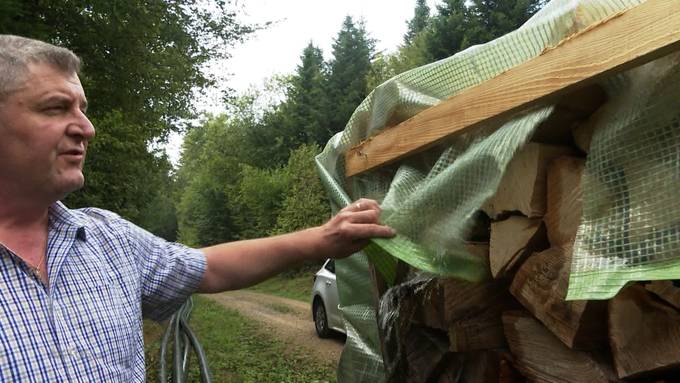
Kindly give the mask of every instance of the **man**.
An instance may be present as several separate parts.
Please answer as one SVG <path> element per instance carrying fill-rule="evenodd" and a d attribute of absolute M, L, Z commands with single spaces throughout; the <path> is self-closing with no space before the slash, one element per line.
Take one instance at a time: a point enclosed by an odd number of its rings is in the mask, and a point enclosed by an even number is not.
<path fill-rule="evenodd" d="M 378 224 L 379 208 L 374 200 L 361 200 L 344 209 L 326 224 L 295 233 L 262 239 L 228 243 L 197 250 L 164 241 L 110 212 L 94 208 L 71 210 L 58 201 L 84 185 L 82 169 L 89 140 L 95 136 L 95 130 L 86 115 L 87 101 L 78 76 L 80 60 L 70 51 L 38 41 L 0 34 L 0 381 L 66 381 L 131 382 L 144 380 L 142 315 L 156 319 L 166 318 L 193 292 L 209 293 L 246 287 L 263 280 L 302 260 L 347 256 L 363 247 L 371 237 L 388 237 L 394 234 L 392 229 Z"/>

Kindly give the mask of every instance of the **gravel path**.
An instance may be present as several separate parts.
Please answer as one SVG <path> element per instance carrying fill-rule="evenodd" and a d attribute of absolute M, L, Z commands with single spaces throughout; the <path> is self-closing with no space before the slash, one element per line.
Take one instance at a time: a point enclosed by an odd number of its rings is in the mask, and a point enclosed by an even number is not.
<path fill-rule="evenodd" d="M 344 344 L 344 339 L 340 337 L 335 337 L 328 339 L 319 339 L 315 333 L 310 304 L 303 302 L 255 292 L 241 290 L 203 296 L 216 302 L 227 308 L 237 310 L 241 315 L 259 322 L 265 331 L 288 344 L 291 350 L 296 349 L 301 350 L 332 366 L 337 366 Z"/>

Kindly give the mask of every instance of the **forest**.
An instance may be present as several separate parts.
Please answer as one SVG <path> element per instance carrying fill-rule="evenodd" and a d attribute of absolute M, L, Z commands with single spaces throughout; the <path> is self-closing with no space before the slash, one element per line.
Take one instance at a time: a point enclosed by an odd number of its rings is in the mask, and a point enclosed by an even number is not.
<path fill-rule="evenodd" d="M 321 50 L 311 43 L 301 52 L 296 72 L 270 79 L 266 87 L 241 94 L 228 90 L 223 96 L 225 112 L 219 115 L 202 115 L 196 111 L 195 96 L 213 87 L 217 81 L 204 70 L 211 60 L 229 57 L 231 48 L 269 25 L 248 25 L 239 20 L 236 0 L 160 0 L 132 1 L 86 0 L 37 1 L 0 0 L 0 33 L 32 37 L 70 48 L 84 60 L 81 78 L 91 106 L 89 113 L 98 133 L 91 145 L 85 167 L 86 186 L 66 199 L 69 207 L 93 206 L 108 209 L 169 240 L 197 246 L 282 233 L 318 224 L 329 218 L 330 208 L 312 160 L 331 136 L 341 131 L 356 107 L 377 85 L 397 74 L 446 57 L 475 44 L 484 43 L 517 28 L 542 6 L 543 0 L 442 0 L 431 10 L 424 0 L 417 0 L 402 43 L 395 52 L 376 52 L 375 41 L 367 32 L 364 21 L 347 16 L 337 32 L 328 61 Z M 180 163 L 174 167 L 162 148 L 171 132 L 185 133 Z"/>

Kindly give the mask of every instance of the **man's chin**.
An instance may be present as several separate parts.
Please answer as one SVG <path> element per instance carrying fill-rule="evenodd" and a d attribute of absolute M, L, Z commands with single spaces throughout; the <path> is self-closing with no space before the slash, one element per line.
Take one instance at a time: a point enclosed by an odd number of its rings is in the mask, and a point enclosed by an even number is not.
<path fill-rule="evenodd" d="M 84 178 L 82 174 L 78 175 L 75 175 L 66 180 L 63 181 L 58 189 L 60 194 L 58 199 L 60 200 L 67 196 L 70 193 L 80 190 L 84 185 Z"/>

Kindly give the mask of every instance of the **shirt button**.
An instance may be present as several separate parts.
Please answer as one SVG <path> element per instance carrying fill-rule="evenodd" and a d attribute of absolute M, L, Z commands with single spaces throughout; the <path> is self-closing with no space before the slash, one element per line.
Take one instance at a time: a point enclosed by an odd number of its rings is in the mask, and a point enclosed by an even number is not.
<path fill-rule="evenodd" d="M 78 353 L 76 348 L 74 346 L 70 346 L 72 347 L 69 347 L 68 352 L 71 356 L 75 358 L 78 357 Z"/>

